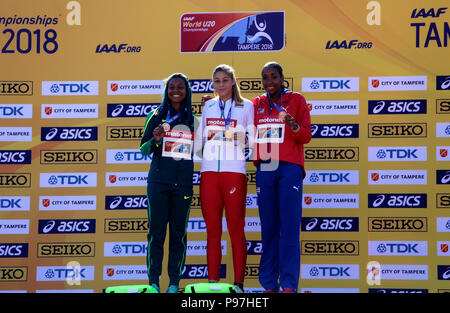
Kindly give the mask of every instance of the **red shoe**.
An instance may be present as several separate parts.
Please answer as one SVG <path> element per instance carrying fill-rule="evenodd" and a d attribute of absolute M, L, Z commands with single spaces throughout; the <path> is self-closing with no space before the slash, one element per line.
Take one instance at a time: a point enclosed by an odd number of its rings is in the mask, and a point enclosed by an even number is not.
<path fill-rule="evenodd" d="M 274 290 L 270 289 L 268 289 L 263 292 L 264 293 L 279 293 L 279 291 Z"/>
<path fill-rule="evenodd" d="M 293 289 L 289 288 L 283 288 L 282 293 L 295 293 L 297 292 Z"/>

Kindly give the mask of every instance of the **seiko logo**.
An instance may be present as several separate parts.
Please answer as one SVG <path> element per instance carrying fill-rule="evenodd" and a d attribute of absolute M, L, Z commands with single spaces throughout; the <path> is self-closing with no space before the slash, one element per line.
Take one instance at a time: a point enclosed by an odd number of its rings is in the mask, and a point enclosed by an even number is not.
<path fill-rule="evenodd" d="M 436 99 L 436 113 L 439 114 L 450 114 L 450 99 Z"/>
<path fill-rule="evenodd" d="M 97 150 L 40 150 L 40 163 L 43 164 L 97 164 Z"/>
<path fill-rule="evenodd" d="M 325 240 L 301 240 L 301 255 L 339 255 L 354 256 L 359 255 L 359 241 Z"/>
<path fill-rule="evenodd" d="M 137 140 L 141 140 L 141 139 L 143 135 L 143 127 L 141 126 L 108 126 L 107 129 L 107 135 L 106 140 L 111 141 L 120 141 Z"/>
<path fill-rule="evenodd" d="M 402 138 L 422 138 L 427 137 L 427 123 L 368 123 L 368 138 L 393 138 L 397 137 Z"/>
<path fill-rule="evenodd" d="M 17 281 L 27 281 L 28 268 L 26 267 L 0 267 L 0 282 Z"/>
<path fill-rule="evenodd" d="M 244 93 L 259 92 L 264 92 L 264 88 L 262 84 L 262 82 L 260 78 L 238 78 L 237 81 L 241 91 Z M 283 83 L 288 89 L 293 90 L 293 78 L 289 77 L 291 78 L 285 78 L 284 82 Z"/>
<path fill-rule="evenodd" d="M 439 208 L 450 208 L 450 193 L 437 193 L 436 196 L 436 207 Z"/>
<path fill-rule="evenodd" d="M 29 173 L 12 174 L 6 173 L 0 173 L 0 187 L 7 188 L 9 187 L 14 188 L 27 188 L 31 186 L 31 174 Z"/>
<path fill-rule="evenodd" d="M 118 218 L 116 219 L 105 219 L 105 227 L 104 232 L 107 233 L 148 233 L 148 219 L 144 218 Z"/>
<path fill-rule="evenodd" d="M 369 217 L 368 219 L 369 227 L 368 231 L 371 232 L 427 232 L 427 217 Z"/>
<path fill-rule="evenodd" d="M 305 161 L 317 162 L 324 161 L 359 161 L 359 147 L 305 147 Z"/>
<path fill-rule="evenodd" d="M 33 82 L 31 81 L 0 81 L 0 95 L 7 96 L 20 96 L 20 95 L 24 96 L 28 96 L 33 95 Z"/>
<path fill-rule="evenodd" d="M 38 257 L 70 257 L 68 256 L 77 257 L 95 257 L 95 242 L 58 242 L 56 243 L 38 243 Z"/>

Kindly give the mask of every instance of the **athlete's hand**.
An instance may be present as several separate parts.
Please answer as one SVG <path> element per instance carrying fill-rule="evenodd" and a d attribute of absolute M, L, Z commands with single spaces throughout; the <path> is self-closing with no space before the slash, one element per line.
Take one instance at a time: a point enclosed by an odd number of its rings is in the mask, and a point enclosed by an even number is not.
<path fill-rule="evenodd" d="M 202 98 L 201 103 L 203 107 L 204 105 L 208 100 L 212 99 L 214 98 L 210 95 L 203 95 Z"/>
<path fill-rule="evenodd" d="M 296 133 L 298 132 L 300 128 L 298 124 L 294 118 L 288 112 L 285 117 L 285 121 L 287 126 L 289 126 L 294 133 Z"/>
<path fill-rule="evenodd" d="M 162 125 L 160 125 L 156 127 L 153 132 L 153 137 L 156 142 L 159 142 L 162 138 L 164 133 L 164 129 L 163 129 Z"/>

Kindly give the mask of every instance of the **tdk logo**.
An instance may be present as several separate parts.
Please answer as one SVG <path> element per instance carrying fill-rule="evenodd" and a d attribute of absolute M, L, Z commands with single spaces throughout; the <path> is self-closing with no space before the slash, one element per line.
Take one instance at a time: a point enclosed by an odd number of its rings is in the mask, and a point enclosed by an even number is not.
<path fill-rule="evenodd" d="M 204 279 L 208 278 L 208 272 L 207 265 L 205 264 L 186 264 L 183 269 L 181 275 L 181 279 Z M 226 278 L 226 265 L 221 263 L 219 271 L 219 277 L 222 278 Z"/>
<path fill-rule="evenodd" d="M 369 255 L 423 255 L 422 249 L 419 246 L 426 248 L 426 244 L 421 243 L 417 242 L 412 243 L 406 242 L 373 242 L 369 241 Z"/>
<path fill-rule="evenodd" d="M 359 265 L 355 264 L 301 264 L 301 278 L 306 279 L 359 279 Z"/>
<path fill-rule="evenodd" d="M 0 119 L 10 119 L 14 118 L 23 119 L 27 119 L 32 118 L 32 110 L 33 112 L 32 104 L 0 104 Z"/>
<path fill-rule="evenodd" d="M 427 151 L 426 147 L 368 147 L 368 160 L 371 161 L 427 161 Z"/>
<path fill-rule="evenodd" d="M 327 232 L 331 231 L 334 232 L 355 232 L 359 231 L 359 217 L 303 217 L 301 224 L 301 231 Z"/>
<path fill-rule="evenodd" d="M 69 81 L 65 82 L 51 81 L 42 81 L 42 96 L 65 95 L 71 95 L 69 96 L 78 95 L 98 95 L 98 81 Z"/>
<path fill-rule="evenodd" d="M 30 206 L 30 197 L 28 196 L 6 196 L 4 197 L 0 196 L 0 211 L 20 211 L 29 210 Z"/>
<path fill-rule="evenodd" d="M 359 138 L 359 124 L 312 124 L 311 126 L 312 138 Z"/>
<path fill-rule="evenodd" d="M 450 184 L 450 170 L 437 170 L 436 173 L 436 184 Z"/>
<path fill-rule="evenodd" d="M 214 89 L 212 83 L 212 81 L 208 79 L 197 79 L 199 80 L 192 79 L 194 80 L 190 80 L 190 82 L 192 93 L 214 93 Z"/>
<path fill-rule="evenodd" d="M 318 171 L 310 171 L 305 178 L 305 185 L 340 185 L 338 184 L 347 185 L 359 185 L 359 173 L 357 170 L 341 171 L 332 171 L 320 170 L 322 171 L 316 170 Z"/>
<path fill-rule="evenodd" d="M 53 175 L 49 177 L 48 182 L 49 185 L 88 185 L 88 175 Z"/>
<path fill-rule="evenodd" d="M 0 258 L 27 258 L 28 256 L 28 243 L 0 243 Z"/>
<path fill-rule="evenodd" d="M 437 76 L 436 79 L 436 90 L 450 90 L 450 76 Z"/>
<path fill-rule="evenodd" d="M 341 77 L 319 78 L 311 78 L 304 77 L 302 80 L 302 92 L 346 92 L 359 91 L 359 77 Z"/>
<path fill-rule="evenodd" d="M 368 194 L 368 207 L 371 208 L 427 208 L 427 194 Z"/>
<path fill-rule="evenodd" d="M 152 161 L 152 158 L 153 154 L 149 155 L 143 155 L 141 151 L 137 149 L 135 150 L 115 149 L 111 149 L 113 150 L 108 149 L 107 151 L 106 162 L 107 164 L 112 163 L 148 163 Z"/>
<path fill-rule="evenodd" d="M 142 117 L 146 117 L 153 110 L 157 108 L 161 104 L 157 103 L 131 103 L 115 104 L 107 103 L 107 118 L 123 118 Z"/>
<path fill-rule="evenodd" d="M 368 100 L 368 114 L 374 115 L 377 114 L 379 115 L 384 114 L 427 114 L 427 100 L 423 99 L 419 99 L 415 100 Z"/>
<path fill-rule="evenodd" d="M 148 205 L 147 196 L 143 195 L 122 195 L 118 196 L 105 196 L 105 210 L 118 210 L 139 209 L 148 209 Z"/>
<path fill-rule="evenodd" d="M 98 141 L 98 127 L 41 127 L 41 141 Z"/>
<path fill-rule="evenodd" d="M 60 187 L 97 187 L 97 173 L 95 172 L 93 173 L 40 173 L 40 187 L 49 187 L 53 188 Z"/>
<path fill-rule="evenodd" d="M 0 150 L 0 164 L 31 164 L 31 150 Z"/>
<path fill-rule="evenodd" d="M 62 220 L 38 220 L 38 234 L 51 234 L 74 233 L 95 233 L 96 219 L 66 219 Z"/>

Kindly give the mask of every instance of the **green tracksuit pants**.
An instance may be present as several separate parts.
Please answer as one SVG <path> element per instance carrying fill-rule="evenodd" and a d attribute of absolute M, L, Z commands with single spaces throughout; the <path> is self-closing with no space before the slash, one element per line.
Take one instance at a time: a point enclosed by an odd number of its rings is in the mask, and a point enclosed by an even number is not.
<path fill-rule="evenodd" d="M 169 223 L 169 245 L 168 268 L 168 273 L 171 285 L 178 285 L 185 262 L 187 243 L 187 227 L 193 191 L 192 187 L 171 185 L 158 183 L 148 183 L 147 190 L 148 202 L 149 206 L 148 210 L 149 226 L 147 256 L 147 267 L 150 284 L 155 283 L 159 284 L 159 279 L 162 272 L 162 264 L 167 226 Z"/>

